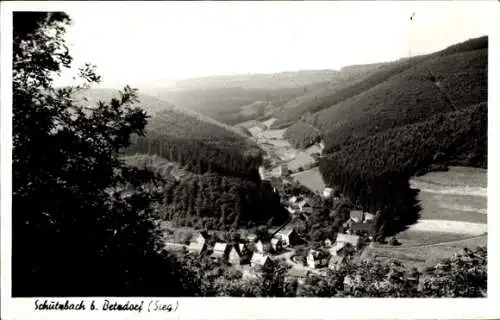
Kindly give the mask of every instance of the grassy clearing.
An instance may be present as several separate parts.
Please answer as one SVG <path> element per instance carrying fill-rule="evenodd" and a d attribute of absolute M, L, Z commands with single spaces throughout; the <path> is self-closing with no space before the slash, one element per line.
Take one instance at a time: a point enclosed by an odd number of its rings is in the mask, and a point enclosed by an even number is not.
<path fill-rule="evenodd" d="M 407 266 L 421 268 L 435 264 L 440 260 L 452 257 L 456 252 L 460 252 L 464 248 L 474 248 L 478 246 L 487 246 L 487 235 L 467 239 L 454 241 L 454 242 L 418 247 L 407 248 L 401 247 L 394 247 L 376 248 L 368 247 L 363 254 L 363 258 L 374 258 L 387 261 L 393 259 L 397 259 L 401 261 Z"/>
<path fill-rule="evenodd" d="M 483 234 L 487 232 L 487 225 L 483 223 L 477 223 L 460 221 L 448 220 L 420 220 L 409 228 L 412 230 L 419 231 L 431 231 L 453 233 L 458 233 L 467 234 L 472 236 L 479 235 Z"/>
<path fill-rule="evenodd" d="M 422 209 L 420 213 L 422 219 L 432 219 L 453 220 L 480 223 L 487 223 L 487 215 L 484 213 L 487 208 L 487 199 L 483 197 L 469 196 L 463 196 L 436 194 L 425 192 L 420 192 L 418 196 Z"/>
<path fill-rule="evenodd" d="M 400 248 L 407 247 L 411 247 L 421 245 L 427 245 L 439 243 L 452 241 L 461 240 L 470 236 L 459 233 L 442 232 L 434 231 L 425 231 L 409 229 L 398 234 L 397 239 L 402 243 Z M 389 245 L 384 245 L 385 248 Z"/>
<path fill-rule="evenodd" d="M 292 178 L 309 189 L 314 192 L 323 191 L 325 187 L 325 183 L 321 174 L 320 173 L 318 167 L 292 175 Z"/>

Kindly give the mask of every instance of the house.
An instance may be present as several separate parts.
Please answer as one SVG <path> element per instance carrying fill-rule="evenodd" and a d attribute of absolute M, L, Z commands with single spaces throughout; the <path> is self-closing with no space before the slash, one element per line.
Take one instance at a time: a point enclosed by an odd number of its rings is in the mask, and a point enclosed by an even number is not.
<path fill-rule="evenodd" d="M 208 234 L 205 232 L 197 232 L 191 237 L 190 242 L 187 248 L 189 252 L 194 253 L 200 254 L 204 251 L 206 250 L 207 244 Z"/>
<path fill-rule="evenodd" d="M 272 260 L 266 254 L 266 256 L 260 253 L 256 252 L 254 252 L 251 258 L 250 263 L 252 267 L 258 267 L 258 266 L 262 267 L 267 264 L 272 264 Z"/>
<path fill-rule="evenodd" d="M 352 210 L 350 213 L 350 219 L 354 222 L 356 223 L 364 221 L 363 220 L 363 211 L 357 210 Z"/>
<path fill-rule="evenodd" d="M 292 208 L 289 206 L 288 205 L 287 210 L 290 212 L 288 213 L 295 214 L 297 210 Z"/>
<path fill-rule="evenodd" d="M 239 253 L 237 251 L 235 247 L 232 247 L 228 255 L 228 261 L 231 265 L 235 266 L 239 266 L 241 263 L 241 257 Z"/>
<path fill-rule="evenodd" d="M 257 238 L 257 235 L 252 233 L 249 233 L 246 238 L 247 238 L 248 242 L 255 242 Z"/>
<path fill-rule="evenodd" d="M 371 213 L 365 213 L 364 216 L 364 222 L 374 221 L 373 220 L 375 219 L 375 215 Z"/>
<path fill-rule="evenodd" d="M 263 244 L 260 240 L 255 243 L 255 252 L 263 254 L 264 250 L 264 248 Z"/>
<path fill-rule="evenodd" d="M 227 243 L 222 243 L 216 242 L 218 243 L 215 243 L 211 257 L 216 258 L 226 258 L 229 250 L 228 251 L 229 245 L 228 247 Z"/>
<path fill-rule="evenodd" d="M 333 190 L 334 192 L 333 188 L 325 188 L 322 193 L 323 198 L 330 198 L 333 194 Z"/>
<path fill-rule="evenodd" d="M 330 254 L 330 255 L 335 256 L 339 255 L 337 256 L 343 255 L 346 250 L 343 249 L 346 247 L 346 243 L 344 242 L 336 242 L 334 246 L 330 247 L 328 250 Z"/>
<path fill-rule="evenodd" d="M 191 241 L 187 248 L 187 250 L 191 253 L 200 254 L 206 250 L 206 242 L 204 241 L 201 243 L 195 241 Z"/>
<path fill-rule="evenodd" d="M 288 174 L 288 166 L 285 162 L 285 164 L 280 164 L 278 167 L 278 176 L 284 176 Z"/>
<path fill-rule="evenodd" d="M 313 250 L 311 249 L 308 254 L 306 258 L 306 263 L 308 267 L 314 269 L 314 268 L 318 268 L 326 266 L 328 263 L 329 257 L 329 253 L 322 251 Z"/>
<path fill-rule="evenodd" d="M 331 240 L 327 238 L 327 239 L 324 240 L 324 246 L 327 247 L 331 247 L 332 243 Z"/>
<path fill-rule="evenodd" d="M 358 234 L 365 233 L 369 234 L 372 232 L 373 228 L 373 223 L 352 223 L 349 228 L 353 234 Z"/>
<path fill-rule="evenodd" d="M 337 255 L 333 255 L 335 256 L 331 256 L 329 261 L 328 264 L 328 268 L 332 270 L 338 271 L 343 263 L 344 263 L 346 258 L 343 256 Z"/>
<path fill-rule="evenodd" d="M 285 281 L 291 282 L 289 281 L 295 281 L 295 280 L 299 282 L 299 284 L 304 284 L 305 280 L 311 271 L 306 268 L 290 268 L 286 274 Z"/>
<path fill-rule="evenodd" d="M 277 238 L 272 238 L 270 242 L 272 250 L 275 252 L 279 252 L 282 251 L 283 248 L 282 244 L 282 240 Z"/>
<path fill-rule="evenodd" d="M 291 245 L 296 245 L 301 243 L 301 239 L 293 227 L 288 227 L 279 231 L 276 235 L 278 238 L 282 240 L 282 243 L 283 247 L 287 247 Z"/>
<path fill-rule="evenodd" d="M 352 245 L 352 246 L 356 248 L 358 245 L 360 241 L 360 237 L 356 235 L 339 233 L 338 235 L 337 233 L 336 243 L 348 243 Z"/>

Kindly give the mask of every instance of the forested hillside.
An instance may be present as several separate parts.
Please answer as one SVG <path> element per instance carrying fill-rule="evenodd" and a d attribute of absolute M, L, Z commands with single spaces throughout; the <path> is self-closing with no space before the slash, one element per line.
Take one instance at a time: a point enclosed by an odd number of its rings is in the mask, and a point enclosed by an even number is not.
<path fill-rule="evenodd" d="M 158 173 L 164 178 L 165 182 L 163 186 L 164 202 L 159 210 L 159 218 L 171 221 L 176 224 L 201 228 L 224 230 L 239 227 L 249 227 L 261 225 L 283 223 L 288 217 L 288 213 L 280 204 L 279 194 L 274 192 L 272 187 L 268 182 L 252 181 L 246 179 L 214 173 L 196 174 L 185 169 L 177 163 L 173 163 L 157 156 L 138 155 L 125 157 L 126 163 L 130 166 L 149 169 Z"/>
<path fill-rule="evenodd" d="M 388 80 L 397 75 L 413 68 L 426 61 L 444 56 L 461 53 L 479 50 L 488 48 L 488 37 L 481 37 L 472 39 L 453 45 L 443 50 L 427 55 L 418 56 L 408 59 L 404 59 L 380 65 L 371 72 L 362 77 L 356 78 L 354 82 L 345 81 L 343 85 L 338 85 L 322 91 L 315 94 L 308 94 L 294 100 L 301 102 L 293 105 L 285 112 L 275 114 L 280 120 L 275 123 L 276 126 L 296 120 L 303 114 L 309 112 L 313 113 L 333 106 L 341 102 L 364 92 Z"/>
<path fill-rule="evenodd" d="M 349 66 L 343 68 L 339 71 L 338 76 L 335 81 L 331 81 L 326 85 L 313 90 L 309 90 L 305 94 L 287 102 L 283 107 L 276 111 L 273 116 L 277 117 L 278 121 L 272 126 L 276 128 L 292 123 L 300 118 L 300 116 L 306 113 L 313 113 L 328 107 L 340 100 L 338 99 L 343 99 L 343 94 L 350 94 L 351 91 L 346 91 L 347 88 L 354 88 L 356 84 L 361 82 L 372 74 L 378 74 L 379 70 L 384 70 L 385 62 L 376 64 Z"/>
<path fill-rule="evenodd" d="M 320 160 L 320 169 L 326 182 L 336 186 L 353 201 L 372 212 L 383 207 L 384 218 L 377 227 L 387 233 L 398 231 L 405 225 L 416 221 L 418 217 L 418 209 L 414 200 L 414 196 L 408 185 L 408 179 L 419 171 L 424 170 L 433 165 L 448 164 L 482 167 L 487 168 L 487 104 L 483 103 L 457 111 L 435 115 L 424 121 L 390 130 L 363 138 L 354 139 L 326 158 Z"/>
<path fill-rule="evenodd" d="M 138 97 L 141 106 L 147 111 L 150 116 L 145 136 L 132 136 L 132 145 L 125 150 L 125 154 L 155 154 L 187 166 L 192 171 L 197 173 L 216 172 L 229 175 L 242 176 L 253 179 L 257 179 L 257 169 L 261 162 L 262 151 L 242 133 L 231 127 L 199 114 L 179 108 L 156 98 L 143 94 Z M 96 105 L 98 100 L 108 100 L 118 95 L 118 91 L 106 89 L 92 89 L 80 93 L 76 98 L 88 105 Z"/>
<path fill-rule="evenodd" d="M 327 150 L 333 149 L 346 139 L 370 135 L 400 126 L 422 121 L 432 115 L 461 109 L 487 100 L 487 48 L 474 51 L 454 54 L 429 60 L 394 77 L 354 97 L 316 114 L 314 123 L 326 136 L 325 143 Z"/>

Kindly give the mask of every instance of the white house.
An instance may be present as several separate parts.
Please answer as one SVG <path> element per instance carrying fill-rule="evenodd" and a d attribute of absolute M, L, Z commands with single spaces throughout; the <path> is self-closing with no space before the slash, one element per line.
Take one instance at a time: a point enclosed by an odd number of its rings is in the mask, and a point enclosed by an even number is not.
<path fill-rule="evenodd" d="M 227 244 L 225 243 L 215 243 L 213 250 L 213 252 L 211 256 L 214 258 L 224 258 L 226 255 L 227 248 Z"/>
<path fill-rule="evenodd" d="M 187 248 L 189 252 L 196 253 L 200 253 L 206 249 L 206 240 L 207 242 L 206 236 L 199 232 L 197 232 L 197 233 L 193 235 Z"/>
<path fill-rule="evenodd" d="M 329 258 L 329 254 L 324 252 L 318 251 L 311 249 L 308 254 L 306 258 L 306 263 L 308 267 L 313 269 L 327 265 Z"/>
<path fill-rule="evenodd" d="M 328 268 L 336 271 L 339 270 L 340 267 L 345 260 L 345 257 L 336 255 L 335 256 L 331 256 L 331 257 L 328 263 Z"/>
<path fill-rule="evenodd" d="M 228 256 L 228 260 L 231 265 L 235 266 L 239 266 L 241 263 L 241 259 L 240 255 L 235 248 L 234 246 L 230 251 Z"/>
<path fill-rule="evenodd" d="M 340 253 L 343 248 L 345 247 L 346 243 L 347 242 L 336 242 L 334 246 L 328 249 L 331 255 L 334 256 L 341 255 Z"/>
<path fill-rule="evenodd" d="M 332 243 L 330 239 L 329 240 L 328 238 L 324 240 L 324 243 L 325 247 L 331 247 Z"/>
<path fill-rule="evenodd" d="M 265 171 L 263 166 L 260 166 L 258 169 L 259 175 L 261 179 L 261 180 L 265 180 L 266 176 L 265 178 Z"/>
<path fill-rule="evenodd" d="M 266 256 L 262 254 L 255 252 L 252 256 L 250 263 L 252 267 L 256 267 L 260 266 L 261 267 L 267 264 L 271 264 L 272 262 L 272 261 L 269 256 Z"/>
<path fill-rule="evenodd" d="M 360 239 L 360 237 L 356 235 L 348 234 L 344 234 L 340 233 L 338 235 L 337 234 L 336 243 L 349 243 L 356 248 L 359 243 Z"/>
<path fill-rule="evenodd" d="M 286 227 L 278 232 L 276 235 L 278 237 L 282 240 L 282 243 L 283 247 L 288 247 L 289 245 L 293 245 L 297 244 L 298 240 L 298 235 L 293 227 Z"/>
<path fill-rule="evenodd" d="M 325 188 L 322 193 L 322 196 L 325 198 L 330 198 L 332 196 L 333 192 L 333 188 Z"/>
<path fill-rule="evenodd" d="M 255 245 L 256 249 L 256 252 L 259 253 L 263 254 L 264 250 L 263 244 L 260 240 L 258 241 L 257 241 Z"/>
<path fill-rule="evenodd" d="M 292 214 L 296 213 L 297 210 L 292 208 L 289 206 L 287 208 L 288 212 Z"/>
<path fill-rule="evenodd" d="M 350 213 L 350 218 L 353 222 L 358 223 L 363 221 L 363 215 L 364 217 L 363 211 L 357 210 L 352 210 Z"/>

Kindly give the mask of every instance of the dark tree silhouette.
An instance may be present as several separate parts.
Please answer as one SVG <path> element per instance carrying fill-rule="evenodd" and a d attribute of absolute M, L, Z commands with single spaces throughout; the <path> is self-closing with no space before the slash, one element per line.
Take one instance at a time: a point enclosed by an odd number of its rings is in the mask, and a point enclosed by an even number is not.
<path fill-rule="evenodd" d="M 13 179 L 12 228 L 13 236 L 12 259 L 12 292 L 14 296 L 160 296 L 197 295 L 196 279 L 171 255 L 163 250 L 152 216 L 154 210 L 152 204 L 161 199 L 159 189 L 161 179 L 150 171 L 124 166 L 118 157 L 121 150 L 129 146 L 131 134 L 141 135 L 148 120 L 142 108 L 129 106 L 136 98 L 136 91 L 126 86 L 119 98 L 106 103 L 101 101 L 93 108 L 83 108 L 73 103 L 72 96 L 74 92 L 100 80 L 90 64 L 80 69 L 80 78 L 87 84 L 73 88 L 54 89 L 52 82 L 54 75 L 69 67 L 72 59 L 62 37 L 71 19 L 63 12 L 15 12 L 14 16 L 13 57 Z M 127 198 L 122 191 L 126 185 L 136 190 Z"/>

